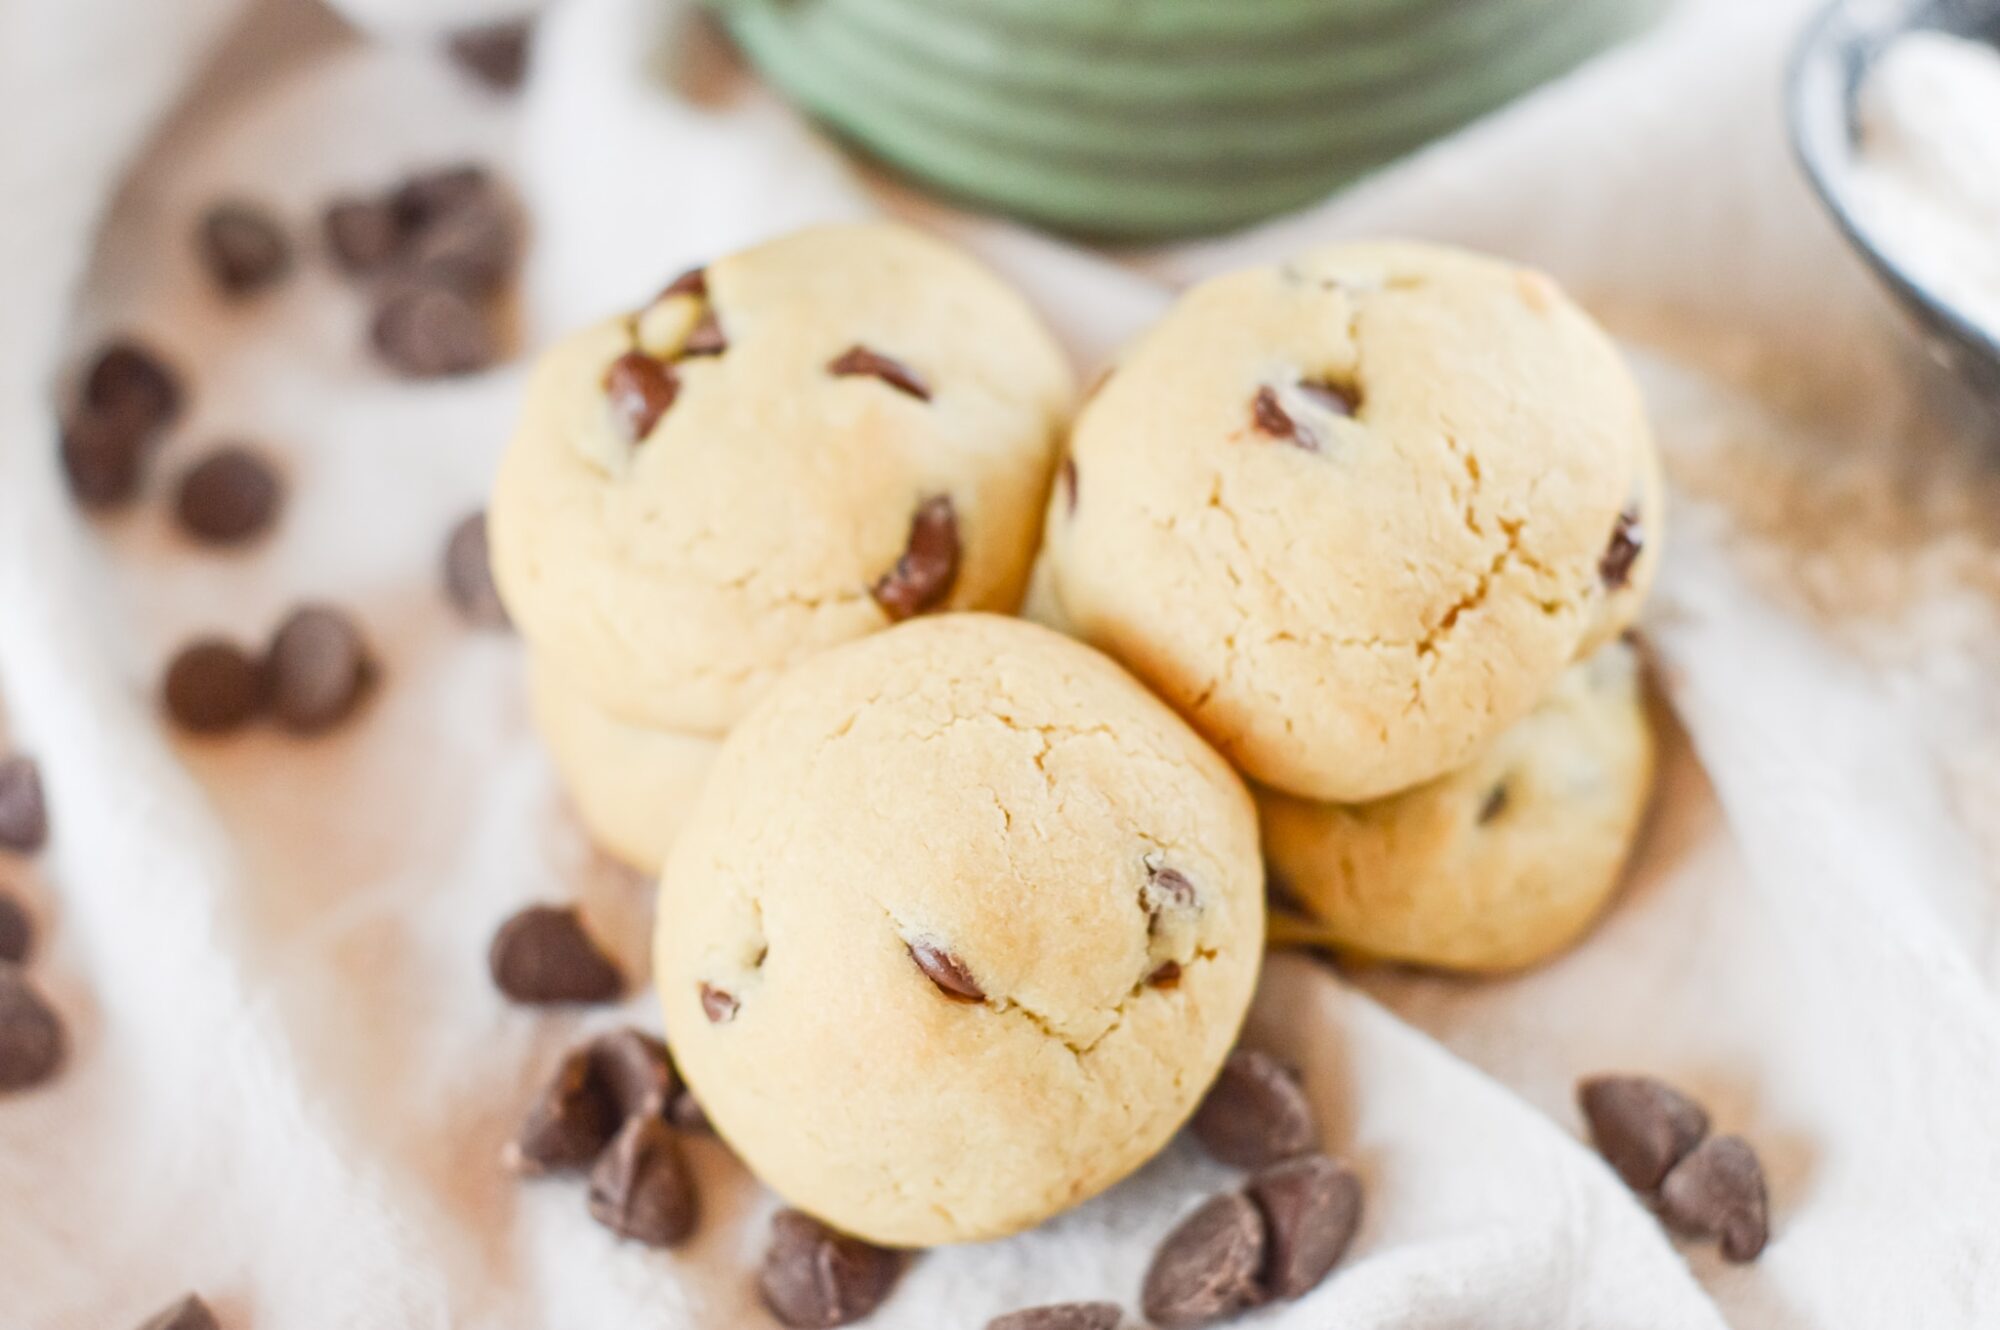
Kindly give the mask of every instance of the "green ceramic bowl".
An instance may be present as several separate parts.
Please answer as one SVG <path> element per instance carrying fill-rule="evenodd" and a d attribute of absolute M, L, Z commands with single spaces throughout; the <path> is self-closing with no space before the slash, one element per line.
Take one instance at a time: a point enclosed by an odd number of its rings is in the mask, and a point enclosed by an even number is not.
<path fill-rule="evenodd" d="M 858 147 L 943 192 L 1061 230 L 1109 238 L 1150 239 L 1219 231 L 1297 207 L 1518 95 L 1634 29 L 1658 8 L 1658 0 L 715 0 L 744 50 L 772 82 Z"/>

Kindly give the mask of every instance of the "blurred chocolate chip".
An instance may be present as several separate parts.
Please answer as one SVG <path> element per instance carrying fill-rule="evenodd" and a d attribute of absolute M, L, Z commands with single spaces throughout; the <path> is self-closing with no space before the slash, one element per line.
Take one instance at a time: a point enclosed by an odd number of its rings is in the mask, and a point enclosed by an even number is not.
<path fill-rule="evenodd" d="M 198 228 L 198 249 L 203 262 L 218 287 L 226 294 L 238 298 L 260 291 L 284 277 L 292 266 L 291 246 L 283 230 L 269 212 L 248 202 L 230 201 L 213 206 L 203 215 Z"/>
<path fill-rule="evenodd" d="M 1677 1231 L 1696 1237 L 1719 1237 L 1724 1258 L 1740 1264 L 1756 1259 L 1768 1241 L 1768 1203 L 1764 1175 L 1754 1150 L 1742 1138 L 1727 1134 L 1705 1140 L 1671 1169 L 1659 1189 L 1659 1208 L 1662 1218 Z"/>
<path fill-rule="evenodd" d="M 468 624 L 483 628 L 507 628 L 511 622 L 496 587 L 490 565 L 486 514 L 482 511 L 468 515 L 453 528 L 445 549 L 443 577 L 447 598 Z"/>
<path fill-rule="evenodd" d="M 670 1247 L 685 1241 L 694 1231 L 699 1209 L 691 1175 L 672 1129 L 657 1116 L 642 1115 L 628 1118 L 591 1171 L 588 1202 L 591 1215 L 618 1236 L 654 1247 Z"/>
<path fill-rule="evenodd" d="M 859 345 L 854 345 L 830 362 L 827 371 L 837 377 L 859 376 L 876 377 L 901 392 L 921 401 L 930 401 L 931 391 L 926 381 L 917 371 L 899 361 Z"/>
<path fill-rule="evenodd" d="M 667 1116 L 669 1122 L 681 1131 L 713 1134 L 713 1127 L 700 1103 L 689 1089 L 683 1087 L 674 1097 L 668 1107 Z"/>
<path fill-rule="evenodd" d="M 489 953 L 489 966 L 496 988 L 513 1001 L 530 1004 L 611 1002 L 621 996 L 624 986 L 623 976 L 587 932 L 576 908 L 539 905 L 525 908 L 506 920 L 495 934 Z"/>
<path fill-rule="evenodd" d="M 622 1121 L 594 1068 L 589 1047 L 575 1049 L 564 1058 L 555 1075 L 534 1102 L 514 1140 L 508 1146 L 503 1157 L 510 1168 L 529 1175 L 578 1168 L 591 1164 L 609 1143 Z"/>
<path fill-rule="evenodd" d="M 1260 1051 L 1240 1049 L 1230 1054 L 1192 1120 L 1193 1131 L 1212 1156 L 1224 1163 L 1243 1168 L 1260 1168 L 1309 1152 L 1317 1147 L 1318 1135 L 1310 1104 L 1294 1073 L 1278 1060 Z"/>
<path fill-rule="evenodd" d="M 1151 987 L 1164 990 L 1177 988 L 1184 970 L 1177 961 L 1168 960 L 1156 967 L 1148 976 L 1146 982 Z"/>
<path fill-rule="evenodd" d="M 1264 1263 L 1267 1238 L 1261 1212 L 1244 1196 L 1232 1193 L 1212 1197 L 1175 1227 L 1157 1251 L 1144 1278 L 1141 1300 L 1145 1317 L 1164 1330 L 1186 1330 L 1212 1322 L 1265 1300 L 1258 1276 Z"/>
<path fill-rule="evenodd" d="M 1312 404 L 1334 415 L 1342 417 L 1352 417 L 1358 409 L 1360 400 L 1358 393 L 1352 389 L 1326 381 L 1308 381 L 1300 381 L 1296 390 Z"/>
<path fill-rule="evenodd" d="M 48 1081 L 59 1069 L 65 1053 L 65 1032 L 56 1013 L 30 984 L 24 972 L 12 964 L 0 963 L 0 1092 L 22 1090 Z"/>
<path fill-rule="evenodd" d="M 451 377 L 478 372 L 490 366 L 498 356 L 497 340 L 484 314 L 465 293 L 439 282 L 422 282 L 398 287 L 385 295 L 377 307 L 371 327 L 372 344 L 389 367 L 405 377 L 420 379 Z"/>
<path fill-rule="evenodd" d="M 734 1019 L 739 1009 L 738 1000 L 728 992 L 704 982 L 699 985 L 699 1001 L 705 1015 L 711 1024 L 722 1024 Z"/>
<path fill-rule="evenodd" d="M 1588 1078 L 1578 1084 L 1577 1097 L 1596 1148 L 1630 1188 L 1645 1195 L 1655 1191 L 1672 1168 L 1700 1142 L 1710 1129 L 1708 1115 L 1696 1101 L 1655 1078 L 1632 1075 L 1613 1075 Z"/>
<path fill-rule="evenodd" d="M 595 1037 L 586 1047 L 593 1077 L 601 1085 L 619 1119 L 638 1115 L 664 1117 L 670 1101 L 679 1090 L 679 1081 L 665 1045 L 660 1040 L 630 1026 Z"/>
<path fill-rule="evenodd" d="M 945 996 L 955 1001 L 974 1003 L 983 1001 L 986 996 L 965 965 L 959 958 L 930 940 L 920 939 L 907 943 L 908 952 L 919 968 Z"/>
<path fill-rule="evenodd" d="M 949 496 L 940 495 L 923 501 L 913 517 L 904 554 L 870 589 L 874 599 L 892 621 L 900 621 L 938 607 L 948 598 L 959 569 L 960 547 L 955 509 Z"/>
<path fill-rule="evenodd" d="M 25 908 L 11 895 L 0 889 L 0 963 L 23 964 L 28 959 L 33 947 L 34 937 L 33 923 Z"/>
<path fill-rule="evenodd" d="M 278 628 L 267 651 L 264 667 L 273 714 L 284 727 L 300 735 L 324 732 L 348 717 L 366 694 L 375 676 L 375 665 L 358 628 L 346 613 L 330 606 L 308 605 L 295 610 Z"/>
<path fill-rule="evenodd" d="M 189 1294 L 150 1318 L 140 1326 L 138 1330 L 219 1330 L 219 1322 L 204 1301 L 196 1295 Z"/>
<path fill-rule="evenodd" d="M 45 845 L 48 834 L 47 806 L 37 764 L 32 759 L 22 756 L 0 757 L 0 849 L 26 854 L 37 852 Z"/>
<path fill-rule="evenodd" d="M 1266 1298 L 1294 1300 L 1317 1286 L 1344 1254 L 1358 1227 L 1362 1202 L 1361 1182 L 1350 1169 L 1320 1153 L 1285 1162 L 1255 1175 L 1246 1191 L 1264 1218 L 1268 1245 L 1259 1280 Z"/>
<path fill-rule="evenodd" d="M 1059 483 L 1064 502 L 1065 512 L 1069 515 L 1075 515 L 1079 496 L 1077 467 L 1073 455 L 1065 453 L 1059 471 Z"/>
<path fill-rule="evenodd" d="M 450 35 L 446 50 L 454 62 L 485 86 L 500 92 L 512 92 L 521 86 L 526 71 L 531 29 L 530 23 L 524 19 L 469 28 Z"/>
<path fill-rule="evenodd" d="M 678 296 L 687 295 L 705 299 L 707 292 L 705 267 L 694 267 L 680 274 L 661 290 L 654 303 Z"/>
<path fill-rule="evenodd" d="M 463 200 L 424 223 L 407 238 L 404 256 L 408 268 L 419 281 L 441 285 L 468 296 L 487 296 L 502 287 L 518 265 L 520 229 L 512 205 L 495 190 L 469 193 Z"/>
<path fill-rule="evenodd" d="M 162 699 L 169 717 L 183 730 L 202 735 L 222 735 L 239 729 L 256 717 L 266 700 L 266 678 L 259 661 L 228 641 L 211 638 L 196 640 L 180 650 L 169 663 L 162 685 Z"/>
<path fill-rule="evenodd" d="M 1508 787 L 1503 783 L 1494 787 L 1488 794 L 1480 809 L 1477 820 L 1480 825 L 1485 825 L 1494 821 L 1507 809 L 1510 799 Z"/>
<path fill-rule="evenodd" d="M 80 402 L 86 411 L 107 413 L 130 420 L 149 430 L 163 429 L 179 415 L 184 395 L 179 375 L 159 354 L 133 339 L 116 339 L 103 345 L 85 375 Z"/>
<path fill-rule="evenodd" d="M 60 459 L 71 493 L 86 509 L 106 509 L 129 502 L 139 491 L 145 454 L 152 439 L 151 428 L 119 413 L 84 409 L 70 416 L 63 424 L 60 445 Z"/>
<path fill-rule="evenodd" d="M 198 539 L 215 544 L 233 544 L 259 534 L 271 525 L 282 503 L 282 489 L 274 471 L 258 454 L 244 447 L 229 444 L 214 451 L 187 471 L 180 481 L 175 507 L 182 526 Z"/>
<path fill-rule="evenodd" d="M 493 194 L 499 188 L 489 170 L 475 163 L 459 163 L 414 174 L 403 181 L 391 194 L 391 203 L 406 235 L 417 231 L 476 199 Z"/>
<path fill-rule="evenodd" d="M 638 351 L 631 351 L 620 356 L 605 373 L 605 388 L 612 417 L 628 442 L 636 444 L 646 439 L 679 394 L 679 379 L 672 365 Z"/>
<path fill-rule="evenodd" d="M 385 271 L 396 258 L 405 239 L 405 230 L 395 201 L 387 197 L 351 197 L 336 200 L 327 206 L 322 223 L 325 244 L 337 267 L 351 276 L 371 276 Z"/>
<path fill-rule="evenodd" d="M 994 1318 L 988 1324 L 985 1330 L 1117 1330 L 1122 1316 L 1121 1310 L 1117 1304 L 1106 1302 L 1072 1302 L 1023 1309 Z"/>
<path fill-rule="evenodd" d="M 1306 451 L 1318 451 L 1319 443 L 1317 436 L 1293 417 L 1281 403 L 1276 391 L 1267 385 L 1259 388 L 1252 401 L 1252 422 L 1257 431 L 1272 438 L 1288 442 Z"/>
<path fill-rule="evenodd" d="M 719 355 L 728 350 L 728 340 L 719 323 L 715 310 L 711 306 L 704 310 L 683 344 L 680 353 L 683 358 Z"/>
<path fill-rule="evenodd" d="M 771 1241 L 758 1275 L 758 1289 L 767 1308 L 786 1326 L 796 1330 L 831 1330 L 868 1316 L 886 1299 L 900 1272 L 901 1258 L 895 1253 L 838 1233 L 803 1213 L 787 1209 L 774 1216 Z"/>
<path fill-rule="evenodd" d="M 1600 560 L 1599 575 L 1604 586 L 1613 591 L 1621 589 L 1627 584 L 1632 569 L 1644 548 L 1645 533 L 1638 511 L 1628 507 L 1619 515 L 1606 549 Z"/>

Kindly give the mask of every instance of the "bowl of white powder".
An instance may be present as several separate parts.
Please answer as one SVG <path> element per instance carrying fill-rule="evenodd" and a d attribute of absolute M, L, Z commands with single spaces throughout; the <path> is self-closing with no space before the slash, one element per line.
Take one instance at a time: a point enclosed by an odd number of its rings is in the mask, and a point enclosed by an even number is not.
<path fill-rule="evenodd" d="M 1808 27 L 1793 67 L 1789 93 L 1793 140 L 1806 173 L 1842 229 L 1920 324 L 1934 353 L 2000 403 L 2000 0 L 1839 0 Z"/>

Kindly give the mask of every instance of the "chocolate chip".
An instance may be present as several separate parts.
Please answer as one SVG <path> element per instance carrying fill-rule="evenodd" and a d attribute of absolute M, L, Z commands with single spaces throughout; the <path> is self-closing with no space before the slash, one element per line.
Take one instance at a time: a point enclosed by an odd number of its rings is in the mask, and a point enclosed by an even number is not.
<path fill-rule="evenodd" d="M 219 1323 L 211 1310 L 199 1296 L 189 1294 L 150 1318 L 140 1326 L 138 1330 L 219 1330 Z"/>
<path fill-rule="evenodd" d="M 620 356 L 607 370 L 604 384 L 612 417 L 628 442 L 636 444 L 646 439 L 675 400 L 679 390 L 679 378 L 672 365 L 638 351 L 630 351 Z"/>
<path fill-rule="evenodd" d="M 938 607 L 948 598 L 959 568 L 960 548 L 955 509 L 949 496 L 936 496 L 921 503 L 912 520 L 905 551 L 893 568 L 875 583 L 870 593 L 892 621 L 900 621 Z"/>
<path fill-rule="evenodd" d="M 912 368 L 894 359 L 857 344 L 827 364 L 828 372 L 838 377 L 860 376 L 875 377 L 909 396 L 925 402 L 931 400 L 931 390 L 922 376 Z"/>
<path fill-rule="evenodd" d="M 1147 985 L 1154 988 L 1166 990 L 1178 987 L 1183 971 L 1182 966 L 1176 961 L 1169 960 L 1162 963 L 1149 974 L 1146 981 Z"/>
<path fill-rule="evenodd" d="M 1507 786 L 1503 783 L 1495 786 L 1488 794 L 1480 809 L 1477 819 L 1478 824 L 1484 825 L 1490 824 L 1505 812 L 1509 804 L 1510 798 Z"/>
<path fill-rule="evenodd" d="M 1149 932 L 1156 932 L 1162 915 L 1169 909 L 1183 910 L 1192 909 L 1197 901 L 1197 893 L 1192 883 L 1184 874 L 1170 867 L 1157 867 L 1149 870 L 1148 880 L 1141 890 L 1141 901 L 1149 916 Z"/>
<path fill-rule="evenodd" d="M 395 201 L 387 197 L 337 199 L 326 208 L 322 223 L 326 246 L 337 267 L 351 276 L 371 276 L 386 270 L 396 258 L 406 238 L 406 232 Z"/>
<path fill-rule="evenodd" d="M 921 939 L 907 943 L 909 954 L 922 971 L 945 996 L 955 1001 L 971 1003 L 982 1002 L 986 996 L 962 960 L 930 940 Z"/>
<path fill-rule="evenodd" d="M 65 1049 L 64 1031 L 58 1016 L 29 983 L 24 973 L 15 965 L 0 963 L 0 1093 L 38 1086 L 55 1075 L 63 1060 Z"/>
<path fill-rule="evenodd" d="M 492 365 L 498 354 L 496 339 L 483 313 L 465 293 L 439 282 L 424 282 L 400 287 L 388 293 L 377 307 L 371 327 L 371 343 L 390 368 L 403 376 L 416 379 L 451 377 L 478 372 Z"/>
<path fill-rule="evenodd" d="M 703 982 L 699 986 L 699 1001 L 705 1015 L 711 1024 L 722 1024 L 731 1021 L 737 1015 L 740 1005 L 736 997 L 726 991 Z"/>
<path fill-rule="evenodd" d="M 1117 1330 L 1123 1313 L 1117 1304 L 1106 1302 L 1072 1302 L 1023 1309 L 994 1318 L 988 1324 L 985 1330 Z"/>
<path fill-rule="evenodd" d="M 1232 1051 L 1191 1121 L 1194 1132 L 1210 1154 L 1221 1162 L 1242 1168 L 1261 1168 L 1311 1151 L 1318 1145 L 1318 1135 L 1310 1104 L 1294 1073 L 1277 1059 L 1256 1050 Z"/>
<path fill-rule="evenodd" d="M 690 1090 L 684 1087 L 672 1098 L 667 1111 L 667 1119 L 676 1128 L 686 1132 L 713 1133 L 713 1126 L 699 1102 Z"/>
<path fill-rule="evenodd" d="M 198 227 L 198 249 L 203 262 L 218 287 L 228 296 L 241 297 L 263 290 L 287 275 L 292 265 L 291 247 L 283 230 L 268 212 L 255 205 L 240 200 L 217 204 L 204 214 Z"/>
<path fill-rule="evenodd" d="M 21 756 L 0 758 L 0 849 L 26 854 L 37 852 L 45 845 L 48 834 L 47 806 L 37 764 L 32 759 Z"/>
<path fill-rule="evenodd" d="M 509 626 L 510 620 L 496 587 L 490 565 L 486 514 L 482 511 L 468 515 L 453 528 L 445 548 L 443 577 L 447 598 L 467 623 L 477 627 L 503 629 Z"/>
<path fill-rule="evenodd" d="M 153 430 L 164 428 L 180 414 L 184 396 L 178 373 L 155 352 L 132 339 L 115 339 L 102 347 L 84 377 L 81 404 L 88 411 L 106 413 L 133 421 Z"/>
<path fill-rule="evenodd" d="M 1245 1196 L 1231 1193 L 1211 1198 L 1174 1228 L 1156 1253 L 1143 1281 L 1141 1300 L 1145 1317 L 1164 1330 L 1181 1330 L 1204 1325 L 1261 1302 L 1264 1296 L 1259 1280 L 1268 1241 L 1261 1213 Z"/>
<path fill-rule="evenodd" d="M 655 297 L 654 304 L 673 297 L 685 295 L 701 298 L 708 296 L 705 267 L 695 267 L 682 272 Z"/>
<path fill-rule="evenodd" d="M 0 963 L 22 964 L 26 962 L 33 948 L 34 932 L 32 920 L 23 906 L 10 895 L 0 890 Z"/>
<path fill-rule="evenodd" d="M 1587 1078 L 1578 1084 L 1577 1097 L 1596 1148 L 1630 1188 L 1645 1195 L 1656 1191 L 1670 1170 L 1700 1142 L 1709 1129 L 1709 1117 L 1698 1103 L 1657 1079 L 1644 1076 L 1618 1075 Z"/>
<path fill-rule="evenodd" d="M 1350 1169 L 1320 1153 L 1285 1162 L 1255 1175 L 1246 1192 L 1264 1218 L 1268 1245 L 1259 1281 L 1266 1298 L 1292 1300 L 1317 1287 L 1344 1254 L 1358 1226 L 1363 1196 L 1359 1179 Z"/>
<path fill-rule="evenodd" d="M 259 534 L 271 525 L 282 502 L 282 490 L 274 471 L 263 459 L 247 448 L 233 445 L 221 447 L 193 466 L 181 479 L 176 499 L 176 513 L 183 527 L 196 538 L 214 544 L 234 544 Z"/>
<path fill-rule="evenodd" d="M 494 983 L 504 995 L 517 1002 L 530 1004 L 611 1002 L 621 996 L 624 987 L 623 976 L 587 932 L 576 908 L 539 905 L 525 908 L 506 920 L 495 934 L 489 953 L 489 966 Z"/>
<path fill-rule="evenodd" d="M 1756 1259 L 1768 1241 L 1768 1203 L 1764 1176 L 1756 1153 L 1742 1138 L 1727 1134 L 1705 1140 L 1671 1169 L 1660 1188 L 1659 1207 L 1662 1218 L 1676 1230 L 1697 1237 L 1720 1237 L 1722 1254 L 1731 1262 L 1742 1263 Z"/>
<path fill-rule="evenodd" d="M 492 194 L 499 188 L 489 170 L 475 163 L 460 163 L 411 175 L 392 192 L 391 201 L 405 235 L 416 232 L 475 199 Z"/>
<path fill-rule="evenodd" d="M 464 199 L 422 224 L 407 239 L 403 259 L 418 280 L 443 286 L 466 296 L 487 296 L 501 288 L 516 269 L 519 256 L 519 229 L 512 205 L 495 190 L 469 192 Z"/>
<path fill-rule="evenodd" d="M 1633 508 L 1628 508 L 1620 513 L 1605 551 L 1600 560 L 1599 568 L 1600 578 L 1605 587 L 1613 591 L 1621 589 L 1627 584 L 1632 569 L 1644 548 L 1645 534 L 1639 512 Z"/>
<path fill-rule="evenodd" d="M 783 1324 L 796 1330 L 831 1330 L 868 1316 L 886 1299 L 901 1270 L 899 1255 L 837 1232 L 799 1211 L 782 1209 L 773 1219 L 772 1239 L 759 1272 L 758 1287 L 765 1305 Z"/>
<path fill-rule="evenodd" d="M 447 51 L 452 60 L 481 83 L 495 91 L 510 92 L 520 88 L 526 72 L 531 26 L 525 19 L 468 28 L 454 34 L 448 40 Z"/>
<path fill-rule="evenodd" d="M 683 358 L 720 355 L 728 349 L 728 340 L 720 325 L 714 308 L 705 308 L 683 344 L 680 353 Z"/>
<path fill-rule="evenodd" d="M 1073 455 L 1065 454 L 1062 460 L 1059 473 L 1059 482 L 1067 515 L 1073 516 L 1076 512 L 1079 496 L 1077 467 Z"/>
<path fill-rule="evenodd" d="M 629 1026 L 597 1037 L 586 1048 L 593 1076 L 602 1087 L 618 1119 L 642 1115 L 662 1118 L 680 1086 L 666 1046 L 658 1039 Z"/>
<path fill-rule="evenodd" d="M 63 425 L 60 447 L 60 460 L 73 497 L 86 508 L 105 509 L 130 502 L 139 491 L 145 453 L 151 440 L 150 429 L 122 415 L 85 409 L 70 417 Z"/>
<path fill-rule="evenodd" d="M 1311 403 L 1333 415 L 1341 417 L 1353 417 L 1359 409 L 1360 397 L 1356 390 L 1326 381 L 1316 381 L 1306 380 L 1297 384 L 1297 391 Z"/>
<path fill-rule="evenodd" d="M 268 649 L 264 666 L 272 710 L 281 725 L 298 734 L 316 734 L 329 729 L 351 715 L 373 682 L 376 666 L 358 629 L 347 614 L 334 607 L 311 605 L 296 610 L 279 626 Z"/>
<path fill-rule="evenodd" d="M 591 1215 L 618 1236 L 654 1247 L 674 1247 L 692 1235 L 699 1211 L 692 1179 L 672 1129 L 657 1116 L 642 1115 L 628 1118 L 591 1172 L 588 1203 Z"/>
<path fill-rule="evenodd" d="M 1288 442 L 1307 451 L 1317 451 L 1319 446 L 1317 436 L 1293 417 L 1280 402 L 1277 392 L 1268 385 L 1259 388 L 1252 402 L 1252 421 L 1256 430 L 1270 437 Z"/>
<path fill-rule="evenodd" d="M 508 1166 L 522 1173 L 533 1174 L 580 1168 L 593 1162 L 612 1139 L 622 1121 L 594 1068 L 591 1050 L 587 1047 L 569 1052 L 533 1104 L 520 1129 L 503 1156 Z"/>
<path fill-rule="evenodd" d="M 251 721 L 261 710 L 267 695 L 265 674 L 259 662 L 229 641 L 211 638 L 194 641 L 177 653 L 168 666 L 161 689 L 166 712 L 178 727 L 196 734 L 219 735 L 236 731 Z"/>

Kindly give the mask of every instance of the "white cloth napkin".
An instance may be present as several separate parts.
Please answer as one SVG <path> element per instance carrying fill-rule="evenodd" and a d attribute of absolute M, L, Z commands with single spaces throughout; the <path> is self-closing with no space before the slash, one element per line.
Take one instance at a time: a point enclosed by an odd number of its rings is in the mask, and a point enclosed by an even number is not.
<path fill-rule="evenodd" d="M 189 1287 L 206 1293 L 230 1330 L 277 1327 L 699 1327 L 764 1324 L 747 1281 L 773 1201 L 711 1143 L 696 1144 L 706 1216 L 697 1242 L 669 1255 L 616 1244 L 588 1218 L 574 1182 L 515 1183 L 493 1161 L 539 1077 L 581 1031 L 619 1017 L 656 1024 L 643 993 L 624 1012 L 553 1018 L 506 1007 L 482 973 L 492 925 L 525 900 L 582 896 L 642 965 L 647 892 L 586 850 L 523 717 L 518 643 L 461 629 L 439 600 L 436 562 L 450 521 L 478 504 L 521 388 L 519 364 L 462 384 L 392 383 L 361 353 L 362 302 L 319 263 L 248 309 L 218 305 L 190 265 L 187 229 L 220 191 L 261 195 L 303 228 L 325 195 L 465 154 L 518 165 L 536 220 L 526 342 L 642 296 L 684 264 L 804 222 L 889 208 L 950 231 L 1026 286 L 1089 363 L 1161 308 L 1173 282 L 1332 236 L 1387 230 L 1460 239 L 1544 263 L 1633 340 L 1678 358 L 1645 363 L 1678 491 L 1671 545 L 1649 631 L 1686 738 L 1669 741 L 1660 806 L 1624 899 L 1581 950 L 1528 978 L 1479 984 L 1381 971 L 1350 987 L 1297 957 L 1272 963 L 1251 1035 L 1304 1065 L 1332 1146 L 1357 1162 L 1369 1189 L 1363 1234 L 1334 1280 L 1251 1323 L 1285 1328 L 1991 1327 L 2000 1315 L 2000 1015 L 1994 1003 L 2000 730 L 2000 530 L 1964 405 L 1902 352 L 1896 325 L 1797 187 L 1779 136 L 1777 68 L 1801 4 L 1688 0 L 1660 31 L 1313 214 L 1242 237 L 1114 262 L 865 182 L 779 104 L 734 73 L 678 0 L 566 0 L 546 20 L 530 95 L 518 109 L 467 85 L 421 45 L 366 47 L 295 0 L 264 4 L 214 64 L 206 52 L 240 8 L 226 0 L 0 2 L 0 280 L 0 670 L 12 742 L 41 757 L 55 818 L 49 853 L 0 874 L 29 886 L 49 939 L 34 971 L 72 1023 L 73 1062 L 57 1085 L 0 1104 L 0 1325 L 60 1329 L 131 1324 Z M 196 407 L 161 459 L 168 470 L 225 433 L 259 438 L 284 460 L 294 499 L 275 538 L 247 554 L 200 554 L 175 539 L 158 499 L 104 523 L 76 517 L 51 465 L 58 367 L 108 326 L 148 331 L 191 372 Z M 1579 1140 L 1571 1082 L 1603 1068 L 1650 1069 L 1690 1088 L 1762 1151 L 1771 1179 L 1776 1239 L 1751 1268 L 1673 1244 Z M 305 595 L 351 605 L 384 656 L 387 684 L 364 718 L 330 739 L 182 743 L 158 722 L 152 690 L 165 655 L 197 630 L 257 638 Z M 1108 1196 L 1017 1240 L 926 1254 L 873 1325 L 967 1326 L 1031 1301 L 1108 1296 L 1132 1306 L 1149 1250 L 1179 1214 L 1228 1175 L 1180 1146 Z M 504 6 L 352 3 L 358 15 L 406 32 Z"/>

